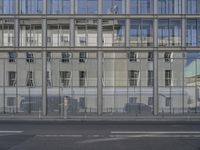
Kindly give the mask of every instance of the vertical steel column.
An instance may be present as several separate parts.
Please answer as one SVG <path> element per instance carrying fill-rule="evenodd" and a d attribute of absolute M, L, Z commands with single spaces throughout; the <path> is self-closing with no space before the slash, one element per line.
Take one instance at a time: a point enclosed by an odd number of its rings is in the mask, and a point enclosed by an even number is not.
<path fill-rule="evenodd" d="M 125 45 L 126 47 L 130 47 L 130 42 L 129 38 L 130 32 L 130 19 L 126 19 L 126 23 L 125 32 L 126 30 L 125 37 Z"/>
<path fill-rule="evenodd" d="M 74 14 L 75 10 L 75 0 L 71 0 L 70 3 L 71 4 L 70 7 L 70 13 L 73 14 Z"/>
<path fill-rule="evenodd" d="M 46 53 L 47 49 L 47 22 L 46 18 L 43 18 L 42 21 L 42 36 L 43 38 L 42 43 L 43 47 L 42 56 L 42 107 L 43 115 L 46 116 L 47 114 L 47 78 L 46 80 L 47 72 L 47 51 Z M 47 10 L 47 1 L 45 0 L 43 0 L 43 14 L 46 14 Z"/>
<path fill-rule="evenodd" d="M 70 47 L 74 47 L 75 45 L 75 30 L 74 23 L 74 19 L 70 19 Z"/>
<path fill-rule="evenodd" d="M 126 14 L 130 14 L 130 0 L 126 0 L 125 6 L 126 10 L 125 14 L 126 12 Z"/>
<path fill-rule="evenodd" d="M 100 48 L 97 53 L 97 111 L 98 115 L 102 115 L 103 105 L 103 86 L 102 82 L 103 74 L 103 65 L 102 67 L 103 60 L 102 62 L 103 58 L 103 53 Z M 101 48 L 102 46 L 102 19 L 98 19 L 98 47 Z M 102 0 L 99 0 L 98 3 L 98 14 L 101 14 L 102 12 Z"/>
<path fill-rule="evenodd" d="M 158 115 L 158 49 L 157 51 L 158 43 L 157 30 L 158 26 L 158 22 L 157 18 L 154 18 L 154 57 L 153 61 L 154 77 L 154 84 L 153 89 L 154 105 L 154 115 Z M 155 5 L 154 6 L 155 8 Z"/>

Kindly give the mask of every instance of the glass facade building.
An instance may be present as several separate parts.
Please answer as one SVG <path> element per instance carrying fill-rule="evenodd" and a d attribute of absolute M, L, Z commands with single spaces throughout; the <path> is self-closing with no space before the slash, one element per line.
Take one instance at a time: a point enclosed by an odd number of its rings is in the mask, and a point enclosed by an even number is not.
<path fill-rule="evenodd" d="M 91 115 L 102 116 L 110 115 L 147 116 L 159 116 L 166 115 L 170 116 L 181 115 L 200 115 L 200 21 L 199 17 L 200 13 L 200 0 L 0 0 L 0 97 L 0 115 L 27 115 L 50 116 L 63 116 L 67 114 L 72 117 L 79 115 L 87 116 Z"/>

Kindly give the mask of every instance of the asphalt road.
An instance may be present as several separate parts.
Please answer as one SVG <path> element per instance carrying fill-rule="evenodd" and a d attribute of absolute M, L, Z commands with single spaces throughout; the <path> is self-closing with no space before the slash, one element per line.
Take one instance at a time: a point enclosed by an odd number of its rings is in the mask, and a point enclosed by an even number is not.
<path fill-rule="evenodd" d="M 178 122 L 170 123 L 164 122 L 160 123 L 144 122 L 130 122 L 132 123 L 124 122 L 56 122 L 16 122 L 0 122 L 0 150 L 200 150 L 200 123 L 183 123 Z"/>

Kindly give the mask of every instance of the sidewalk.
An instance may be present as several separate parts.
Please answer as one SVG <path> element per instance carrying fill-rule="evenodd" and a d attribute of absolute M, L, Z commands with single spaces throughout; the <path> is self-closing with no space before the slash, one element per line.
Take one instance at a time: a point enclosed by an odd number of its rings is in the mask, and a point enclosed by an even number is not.
<path fill-rule="evenodd" d="M 27 116 L 21 115 L 22 116 L 14 115 L 0 115 L 0 121 L 114 121 L 118 122 L 123 121 L 135 121 L 135 122 L 139 121 L 143 121 L 143 122 L 147 121 L 158 122 L 169 121 L 171 122 L 176 121 L 195 122 L 200 122 L 200 115 L 192 116 L 188 115 L 184 116 L 120 116 L 112 115 L 114 116 L 109 115 L 99 116 L 66 116 L 68 117 L 60 116 L 31 116 L 25 115 Z"/>

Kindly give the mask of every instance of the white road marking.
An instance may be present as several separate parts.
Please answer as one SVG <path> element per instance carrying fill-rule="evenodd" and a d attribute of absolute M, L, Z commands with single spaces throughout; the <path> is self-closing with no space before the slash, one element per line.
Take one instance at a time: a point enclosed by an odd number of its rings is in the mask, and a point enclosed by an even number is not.
<path fill-rule="evenodd" d="M 200 134 L 200 131 L 111 131 L 111 134 Z"/>
<path fill-rule="evenodd" d="M 200 138 L 200 135 L 164 135 L 154 134 L 156 135 L 150 134 L 145 135 L 147 134 L 143 135 L 110 135 L 110 137 L 115 138 L 155 138 L 153 137 L 158 138 Z"/>
<path fill-rule="evenodd" d="M 22 131 L 0 131 L 0 135 L 1 133 L 6 134 L 8 133 L 9 134 L 19 134 L 24 132 Z"/>
<path fill-rule="evenodd" d="M 108 138 L 94 139 L 86 140 L 79 143 L 86 144 L 95 143 L 102 142 L 113 141 L 125 139 L 121 137 L 119 138 Z"/>
<path fill-rule="evenodd" d="M 43 137 L 72 137 L 76 138 L 79 137 L 83 137 L 83 135 L 38 135 L 36 136 Z"/>

